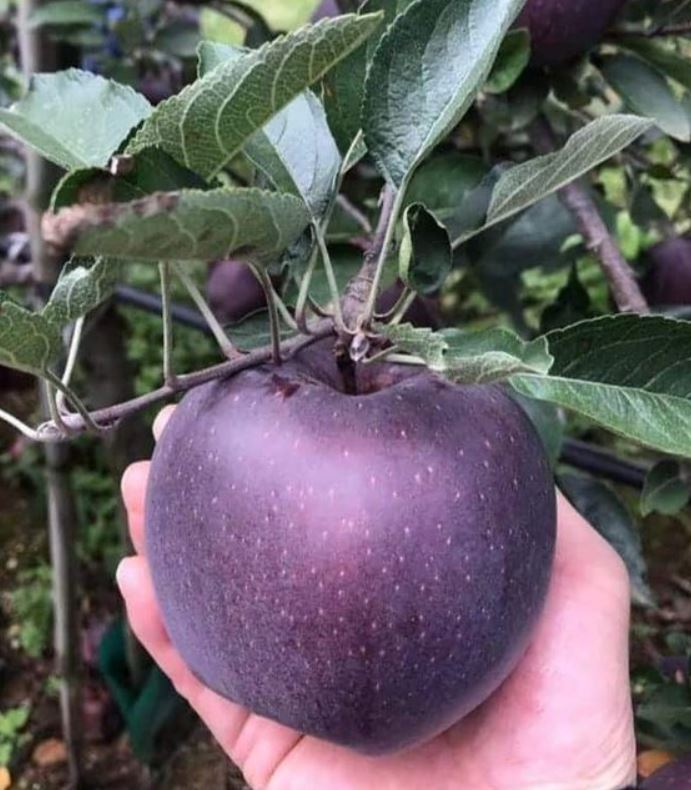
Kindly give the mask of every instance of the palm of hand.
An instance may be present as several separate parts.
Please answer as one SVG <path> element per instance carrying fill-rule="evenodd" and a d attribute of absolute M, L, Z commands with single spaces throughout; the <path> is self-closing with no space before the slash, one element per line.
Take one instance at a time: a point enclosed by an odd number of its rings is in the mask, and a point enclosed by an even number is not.
<path fill-rule="evenodd" d="M 560 499 L 558 535 L 554 574 L 546 607 L 529 650 L 513 674 L 485 705 L 431 742 L 404 753 L 382 758 L 368 758 L 301 734 L 253 714 L 211 692 L 194 677 L 168 639 L 155 598 L 146 558 L 143 554 L 144 496 L 148 475 L 148 462 L 130 468 L 122 484 L 137 556 L 123 561 L 118 576 L 134 631 L 183 696 L 187 698 L 253 787 L 274 790 L 303 790 L 308 787 L 335 790 L 400 790 L 423 787 L 439 790 L 614 790 L 635 780 L 635 748 L 628 680 L 628 577 L 617 555 L 565 501 Z"/>

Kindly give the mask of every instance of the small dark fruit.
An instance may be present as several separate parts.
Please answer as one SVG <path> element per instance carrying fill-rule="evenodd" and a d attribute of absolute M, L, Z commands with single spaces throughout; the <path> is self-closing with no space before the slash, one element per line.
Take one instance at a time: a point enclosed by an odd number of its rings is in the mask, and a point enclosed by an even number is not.
<path fill-rule="evenodd" d="M 27 374 L 4 366 L 0 366 L 0 394 L 13 391 L 25 391 L 35 385 L 35 380 Z"/>
<path fill-rule="evenodd" d="M 209 304 L 217 318 L 224 324 L 231 324 L 236 323 L 266 306 L 266 298 L 261 285 L 250 269 L 240 261 L 226 260 L 212 264 L 207 282 L 207 295 Z"/>
<path fill-rule="evenodd" d="M 642 282 L 642 288 L 644 293 L 650 305 L 658 307 L 667 306 L 691 305 L 691 238 L 680 237 L 664 241 L 652 247 L 648 252 L 649 268 Z"/>
<path fill-rule="evenodd" d="M 553 66 L 567 62 L 581 55 L 594 45 L 599 42 L 616 15 L 624 5 L 627 0 L 528 0 L 518 20 L 517 25 L 528 28 L 531 35 L 532 63 L 537 66 Z"/>
<path fill-rule="evenodd" d="M 405 314 L 404 320 L 418 327 L 426 327 L 437 329 L 441 326 L 441 321 L 438 301 L 432 298 L 417 296 Z M 377 312 L 384 314 L 393 309 L 403 292 L 404 286 L 402 281 L 398 281 L 380 294 L 377 301 Z"/>
<path fill-rule="evenodd" d="M 333 355 L 318 347 L 279 367 L 266 365 L 202 387 L 187 395 L 166 428 L 154 455 L 146 507 L 148 551 L 157 594 L 171 639 L 196 675 L 215 692 L 300 731 L 374 755 L 398 750 L 433 737 L 483 702 L 508 676 L 524 652 L 546 597 L 552 564 L 556 517 L 553 479 L 541 442 L 520 407 L 494 386 L 455 386 L 429 373 L 392 366 L 369 366 L 359 377 L 359 395 L 345 395 Z"/>
<path fill-rule="evenodd" d="M 325 18 L 331 18 L 339 16 L 342 12 L 336 0 L 324 0 L 316 9 L 312 17 L 312 22 L 315 22 Z"/>

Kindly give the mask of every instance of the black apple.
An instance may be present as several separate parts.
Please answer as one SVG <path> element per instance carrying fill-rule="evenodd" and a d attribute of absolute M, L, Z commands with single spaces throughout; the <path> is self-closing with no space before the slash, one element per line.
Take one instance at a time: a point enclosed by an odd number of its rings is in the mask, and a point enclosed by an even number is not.
<path fill-rule="evenodd" d="M 0 365 L 0 394 L 10 391 L 25 391 L 34 385 L 35 381 L 32 377 L 27 374 Z"/>
<path fill-rule="evenodd" d="M 311 22 L 315 22 L 325 18 L 331 18 L 339 16 L 342 12 L 336 0 L 323 0 L 323 1 L 314 12 Z"/>
<path fill-rule="evenodd" d="M 261 309 L 266 306 L 266 298 L 261 285 L 250 269 L 245 264 L 235 260 L 226 260 L 213 264 L 210 268 L 209 276 L 207 282 L 207 296 L 209 304 L 217 318 L 224 324 L 232 324 L 240 321 L 252 313 Z"/>
<path fill-rule="evenodd" d="M 520 408 L 495 386 L 455 386 L 431 374 L 390 366 L 367 368 L 358 395 L 344 395 L 333 357 L 320 348 L 280 367 L 267 365 L 197 389 L 185 397 L 168 425 L 154 455 L 146 507 L 148 550 L 156 590 L 170 636 L 190 667 L 210 688 L 258 713 L 307 733 L 372 754 L 397 750 L 437 734 L 485 700 L 509 674 L 524 651 L 547 594 L 555 536 L 555 497 L 552 476 L 540 440 Z"/>
<path fill-rule="evenodd" d="M 658 770 L 640 785 L 641 790 L 691 790 L 691 755 L 669 764 Z"/>
<path fill-rule="evenodd" d="M 567 62 L 581 55 L 600 40 L 615 16 L 627 0 L 528 0 L 518 20 L 517 25 L 528 28 L 531 35 L 532 63 L 539 66 L 546 65 L 551 66 Z"/>
<path fill-rule="evenodd" d="M 648 271 L 642 282 L 643 291 L 649 303 L 653 306 L 668 306 L 691 305 L 691 238 L 680 237 L 667 240 L 656 245 L 648 251 L 649 265 Z"/>
<path fill-rule="evenodd" d="M 441 323 L 438 301 L 432 298 L 417 296 L 405 314 L 404 320 L 418 327 L 440 328 Z M 380 294 L 377 301 L 377 312 L 384 314 L 394 308 L 403 292 L 404 286 L 402 281 L 398 281 Z"/>

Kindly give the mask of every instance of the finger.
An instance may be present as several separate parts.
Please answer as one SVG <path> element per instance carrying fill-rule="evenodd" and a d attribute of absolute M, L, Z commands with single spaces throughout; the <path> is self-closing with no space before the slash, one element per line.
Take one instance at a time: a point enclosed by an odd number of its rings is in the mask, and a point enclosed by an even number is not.
<path fill-rule="evenodd" d="M 575 508 L 562 493 L 558 493 L 558 524 L 555 557 L 555 572 L 580 580 L 586 577 L 591 579 L 599 577 L 597 571 L 602 571 L 601 579 L 618 588 L 619 597 L 627 601 L 630 592 L 628 573 L 624 564 L 619 555 L 612 547 Z"/>
<path fill-rule="evenodd" d="M 121 486 L 122 495 L 127 513 L 129 529 L 133 544 L 138 554 L 144 554 L 145 544 L 144 532 L 145 528 L 145 499 L 150 467 L 150 462 L 139 462 L 129 466 L 123 475 Z"/>
<path fill-rule="evenodd" d="M 156 441 L 159 441 L 172 414 L 176 407 L 173 405 L 169 405 L 160 411 L 155 420 L 153 428 L 154 437 Z"/>
<path fill-rule="evenodd" d="M 156 599 L 148 565 L 143 557 L 123 559 L 118 569 L 117 582 L 126 604 L 128 618 L 134 633 L 153 659 L 170 679 L 178 693 L 186 699 L 206 724 L 220 744 L 232 757 L 235 745 L 249 716 L 246 709 L 223 698 L 204 686 L 192 673 L 170 641 Z"/>

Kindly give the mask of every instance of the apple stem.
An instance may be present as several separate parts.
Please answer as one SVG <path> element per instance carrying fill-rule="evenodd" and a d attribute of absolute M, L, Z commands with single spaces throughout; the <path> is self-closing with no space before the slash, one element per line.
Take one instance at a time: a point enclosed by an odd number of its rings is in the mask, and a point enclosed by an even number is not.
<path fill-rule="evenodd" d="M 283 300 L 275 289 L 270 277 L 268 279 L 271 290 L 271 294 L 283 322 L 291 329 L 295 331 L 301 331 L 297 322 Z"/>
<path fill-rule="evenodd" d="M 240 354 L 235 347 L 216 318 L 213 312 L 196 285 L 184 269 L 184 268 L 175 262 L 172 265 L 176 274 L 181 280 L 198 309 L 202 314 L 221 349 L 225 356 L 230 359 L 237 358 Z"/>
<path fill-rule="evenodd" d="M 296 320 L 301 332 L 307 335 L 306 307 L 308 303 L 309 293 L 309 289 L 318 260 L 319 250 L 316 245 L 313 250 L 306 270 L 300 282 L 300 287 L 295 309 Z"/>
<path fill-rule="evenodd" d="M 386 321 L 392 325 L 395 325 L 400 323 L 417 297 L 417 293 L 406 286 L 403 290 L 399 298 L 393 307 L 386 313 L 379 315 L 375 315 L 375 318 Z"/>
<path fill-rule="evenodd" d="M 94 419 L 85 405 L 72 389 L 64 384 L 59 377 L 55 375 L 52 371 L 46 370 L 44 374 L 46 379 L 53 387 L 48 387 L 49 395 L 48 401 L 53 419 L 53 407 L 59 416 L 57 423 L 68 435 L 72 432 L 66 422 L 67 418 L 72 415 L 69 414 L 59 415 L 57 401 L 54 397 L 55 391 L 62 393 L 66 400 L 73 406 L 77 413 L 82 419 L 87 430 L 92 433 L 98 435 L 102 434 L 103 430 Z"/>
<path fill-rule="evenodd" d="M 69 387 L 71 379 L 76 363 L 78 355 L 86 317 L 82 316 L 75 322 L 69 342 L 69 346 L 68 355 L 62 377 L 62 382 L 65 387 Z M 59 390 L 56 400 L 58 411 L 62 413 L 65 408 L 65 393 Z"/>
<path fill-rule="evenodd" d="M 337 205 L 357 223 L 366 235 L 369 235 L 374 231 L 367 216 L 343 194 L 339 194 L 336 199 Z"/>
<path fill-rule="evenodd" d="M 328 283 L 333 303 L 334 319 L 337 328 L 340 332 L 346 329 L 341 307 L 340 295 L 333 266 L 325 239 L 321 227 L 315 225 L 314 229 L 318 247 L 321 253 L 322 260 Z"/>
<path fill-rule="evenodd" d="M 0 409 L 0 421 L 2 421 L 9 425 L 28 439 L 36 442 L 41 441 L 40 432 L 32 428 L 16 417 L 3 409 Z"/>
<path fill-rule="evenodd" d="M 171 283 L 171 275 L 170 264 L 165 262 L 159 262 L 159 268 L 161 288 L 163 331 L 163 357 L 164 379 L 165 383 L 170 384 L 174 383 L 175 379 L 174 365 L 172 356 L 173 348 L 173 324 L 172 320 L 170 299 Z"/>
<path fill-rule="evenodd" d="M 275 365 L 282 365 L 281 338 L 281 329 L 276 294 L 273 288 L 270 278 L 265 269 L 249 265 L 251 269 L 263 287 L 268 307 L 271 338 L 272 360 Z"/>

